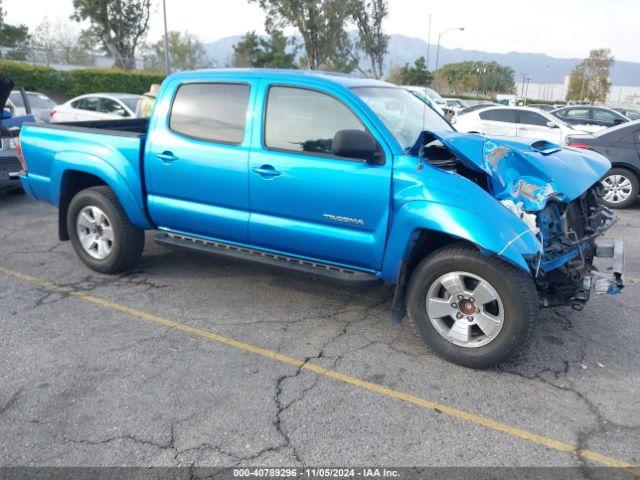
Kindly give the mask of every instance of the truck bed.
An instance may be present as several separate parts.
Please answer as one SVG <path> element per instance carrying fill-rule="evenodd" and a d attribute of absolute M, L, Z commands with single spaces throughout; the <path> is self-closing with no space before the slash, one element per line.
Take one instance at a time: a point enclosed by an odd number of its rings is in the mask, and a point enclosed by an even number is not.
<path fill-rule="evenodd" d="M 70 130 L 82 132 L 123 136 L 134 137 L 138 137 L 146 135 L 149 123 L 149 119 L 145 118 L 137 118 L 133 119 L 124 119 L 108 120 L 88 121 L 66 122 L 43 124 L 38 124 L 38 127 L 43 128 Z"/>
<path fill-rule="evenodd" d="M 120 119 L 116 120 L 43 124 L 27 123 L 22 126 L 20 138 L 23 154 L 29 169 L 23 179 L 23 185 L 30 194 L 39 200 L 58 205 L 62 186 L 66 185 L 77 172 L 87 175 L 91 175 L 110 186 L 122 201 L 127 212 L 132 219 L 141 219 L 139 223 L 144 222 L 144 210 L 142 176 L 142 163 L 148 123 L 148 119 Z"/>

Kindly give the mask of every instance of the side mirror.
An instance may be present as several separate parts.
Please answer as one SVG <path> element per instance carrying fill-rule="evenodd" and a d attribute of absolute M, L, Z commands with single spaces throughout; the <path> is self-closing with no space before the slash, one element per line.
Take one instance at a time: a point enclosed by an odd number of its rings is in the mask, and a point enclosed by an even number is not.
<path fill-rule="evenodd" d="M 8 108 L 4 108 L 2 111 L 2 117 L 0 117 L 4 120 L 5 119 L 9 119 L 12 117 L 12 113 L 10 109 Z"/>
<path fill-rule="evenodd" d="M 626 122 L 624 121 L 626 120 L 619 118 L 615 118 L 613 122 L 613 125 L 619 125 Z"/>
<path fill-rule="evenodd" d="M 552 128 L 558 128 L 558 126 L 555 122 L 551 121 L 548 121 L 546 124 L 547 127 Z"/>
<path fill-rule="evenodd" d="M 362 159 L 368 162 L 377 164 L 382 162 L 376 160 L 378 150 L 375 138 L 368 132 L 352 129 L 347 129 L 336 132 L 332 144 L 332 153 L 337 156 Z"/>
<path fill-rule="evenodd" d="M 118 115 L 122 117 L 128 117 L 129 115 L 125 109 L 123 108 L 119 108 L 114 112 Z"/>

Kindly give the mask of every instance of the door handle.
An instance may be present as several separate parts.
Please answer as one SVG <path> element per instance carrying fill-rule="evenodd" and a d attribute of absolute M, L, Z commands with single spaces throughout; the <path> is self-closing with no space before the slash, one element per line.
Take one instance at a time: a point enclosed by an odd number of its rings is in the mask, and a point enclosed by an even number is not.
<path fill-rule="evenodd" d="M 263 165 L 260 167 L 253 167 L 252 172 L 256 173 L 264 177 L 273 177 L 278 176 L 282 173 L 276 170 L 275 170 L 273 166 L 269 165 Z"/>
<path fill-rule="evenodd" d="M 164 152 L 156 154 L 156 157 L 166 164 L 169 164 L 179 159 L 171 152 L 169 151 L 164 151 Z"/>

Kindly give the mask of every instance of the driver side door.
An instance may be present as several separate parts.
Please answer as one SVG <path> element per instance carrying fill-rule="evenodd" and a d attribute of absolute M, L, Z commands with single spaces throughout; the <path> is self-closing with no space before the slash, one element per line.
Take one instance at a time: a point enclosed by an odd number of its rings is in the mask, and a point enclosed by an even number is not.
<path fill-rule="evenodd" d="M 261 248 L 335 264 L 375 271 L 381 268 L 389 215 L 392 163 L 388 155 L 385 164 L 375 165 L 359 159 L 339 157 L 332 153 L 332 142 L 337 131 L 348 129 L 373 131 L 357 112 L 348 106 L 347 99 L 332 95 L 328 92 L 300 86 L 267 84 L 264 91 L 261 129 L 256 129 L 249 165 L 250 214 L 249 227 L 249 240 L 251 244 Z"/>

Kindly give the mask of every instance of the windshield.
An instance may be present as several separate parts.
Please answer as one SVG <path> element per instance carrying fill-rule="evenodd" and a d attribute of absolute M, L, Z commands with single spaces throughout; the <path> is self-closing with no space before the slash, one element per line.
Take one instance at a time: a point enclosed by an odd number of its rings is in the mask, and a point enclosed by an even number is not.
<path fill-rule="evenodd" d="M 439 104 L 446 104 L 446 101 L 434 90 L 430 88 L 425 88 L 425 91 L 427 95 L 428 96 L 434 101 Z"/>
<path fill-rule="evenodd" d="M 28 97 L 31 108 L 36 109 L 49 109 L 53 108 L 56 104 L 48 97 L 42 94 L 34 93 L 27 93 L 27 97 Z"/>
<path fill-rule="evenodd" d="M 360 87 L 352 89 L 372 110 L 380 119 L 390 131 L 404 149 L 413 146 L 421 132 L 425 130 L 434 131 L 453 131 L 452 127 L 435 111 L 423 101 L 403 89 L 390 87 Z"/>

